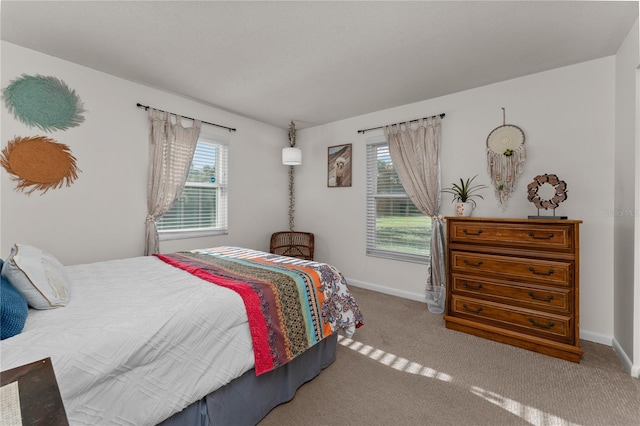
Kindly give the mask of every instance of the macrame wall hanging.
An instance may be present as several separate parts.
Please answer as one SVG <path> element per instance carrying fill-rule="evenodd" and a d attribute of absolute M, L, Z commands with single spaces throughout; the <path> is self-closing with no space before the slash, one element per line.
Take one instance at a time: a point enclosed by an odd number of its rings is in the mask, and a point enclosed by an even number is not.
<path fill-rule="evenodd" d="M 0 155 L 0 165 L 6 169 L 12 180 L 17 181 L 16 191 L 26 191 L 27 196 L 36 190 L 42 190 L 44 195 L 49 189 L 61 188 L 65 183 L 67 187 L 77 178 L 79 170 L 76 164 L 76 159 L 71 153 L 69 147 L 45 136 L 36 136 L 34 137 L 17 137 L 8 143 Z"/>
<path fill-rule="evenodd" d="M 79 126 L 84 120 L 83 114 L 85 111 L 78 95 L 62 81 L 54 77 L 38 75 L 34 76 L 24 74 L 19 78 L 13 80 L 3 91 L 4 102 L 8 110 L 18 120 L 30 127 L 37 127 L 43 131 L 50 132 L 57 130 L 66 130 L 70 128 Z"/>
<path fill-rule="evenodd" d="M 502 108 L 503 114 L 503 125 L 498 127 L 491 131 L 487 138 L 487 159 L 489 176 L 494 187 L 496 197 L 499 205 L 503 211 L 506 209 L 508 201 L 516 186 L 518 177 L 521 175 L 526 157 L 525 138 L 524 132 L 518 127 L 514 125 L 507 125 L 505 117 L 505 108 Z"/>

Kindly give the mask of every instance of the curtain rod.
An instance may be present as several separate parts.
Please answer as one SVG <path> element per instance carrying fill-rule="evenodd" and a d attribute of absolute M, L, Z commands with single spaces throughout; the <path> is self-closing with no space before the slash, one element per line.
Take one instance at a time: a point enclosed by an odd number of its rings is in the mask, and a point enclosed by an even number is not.
<path fill-rule="evenodd" d="M 200 120 L 203 123 L 207 124 L 226 129 L 230 132 L 234 131 L 235 133 L 236 129 L 221 125 L 204 121 Z M 136 106 L 140 108 L 145 108 L 143 109 L 147 110 L 151 107 L 137 103 Z M 173 113 L 158 109 L 154 108 L 155 109 L 159 111 L 168 113 L 174 115 L 178 116 L 178 114 Z M 185 119 L 196 120 L 193 118 L 189 117 L 180 115 L 180 117 L 187 118 Z"/>
<path fill-rule="evenodd" d="M 387 126 L 380 126 L 378 127 L 371 128 L 359 130 L 358 129 L 357 133 L 363 133 L 363 134 L 367 131 L 381 129 Z M 445 113 L 441 113 L 440 115 L 439 113 L 440 118 L 444 118 L 446 114 Z M 418 119 L 414 119 L 416 120 L 410 120 L 409 123 L 416 122 L 420 120 Z M 401 123 L 394 123 L 396 124 L 392 124 L 392 125 L 403 124 Z M 435 115 L 430 118 L 434 118 L 436 117 Z M 426 119 L 430 117 L 426 117 L 422 119 Z"/>

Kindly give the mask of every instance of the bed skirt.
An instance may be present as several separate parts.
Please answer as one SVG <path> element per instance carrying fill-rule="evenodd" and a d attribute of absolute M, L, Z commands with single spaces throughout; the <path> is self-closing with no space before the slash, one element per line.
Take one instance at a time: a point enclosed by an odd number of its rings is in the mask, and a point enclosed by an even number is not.
<path fill-rule="evenodd" d="M 250 426 L 255 425 L 260 421 L 276 406 L 292 399 L 297 389 L 305 383 L 318 375 L 320 371 L 331 364 L 336 359 L 337 341 L 337 334 L 333 334 L 312 347 L 285 365 L 262 375 L 256 376 L 253 369 L 246 371 L 243 375 L 191 405 L 162 422 L 159 426 Z"/>

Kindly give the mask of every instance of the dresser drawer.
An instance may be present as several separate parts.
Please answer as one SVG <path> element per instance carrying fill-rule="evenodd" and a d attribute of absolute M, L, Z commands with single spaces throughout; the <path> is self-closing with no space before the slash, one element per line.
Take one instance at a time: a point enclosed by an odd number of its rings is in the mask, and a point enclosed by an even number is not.
<path fill-rule="evenodd" d="M 474 320 L 476 322 L 488 324 L 506 329 L 565 343 L 574 343 L 573 326 L 571 317 L 542 312 L 476 299 L 459 296 L 451 295 L 450 315 Z"/>
<path fill-rule="evenodd" d="M 453 274 L 452 291 L 456 294 L 498 302 L 547 311 L 568 314 L 572 311 L 571 301 L 572 297 L 571 291 L 567 288 L 561 287 L 548 287 L 505 281 L 486 279 L 465 275 Z"/>
<path fill-rule="evenodd" d="M 536 249 L 571 251 L 573 247 L 572 225 L 535 223 L 477 222 L 452 220 L 447 223 L 451 242 L 468 243 L 475 243 Z"/>
<path fill-rule="evenodd" d="M 555 261 L 536 259 L 525 259 L 506 256 L 483 254 L 460 251 L 450 251 L 450 268 L 452 273 L 462 273 L 497 278 L 501 278 L 520 281 L 521 280 L 532 283 L 541 283 L 554 285 L 571 286 L 573 265 L 570 261 Z"/>
<path fill-rule="evenodd" d="M 453 217 L 447 217 L 446 265 L 447 281 L 445 324 L 449 328 L 578 363 L 584 351 L 580 348 L 579 311 L 580 220 Z"/>

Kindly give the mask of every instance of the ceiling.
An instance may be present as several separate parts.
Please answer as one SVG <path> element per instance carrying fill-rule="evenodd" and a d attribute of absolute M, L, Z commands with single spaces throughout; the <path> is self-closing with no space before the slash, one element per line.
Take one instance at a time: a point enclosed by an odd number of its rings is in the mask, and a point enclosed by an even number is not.
<path fill-rule="evenodd" d="M 257 1 L 1 1 L 0 8 L 2 40 L 185 97 L 283 128 L 293 119 L 300 129 L 466 90 L 517 77 L 615 54 L 638 16 L 638 1 L 338 1 Z"/>

